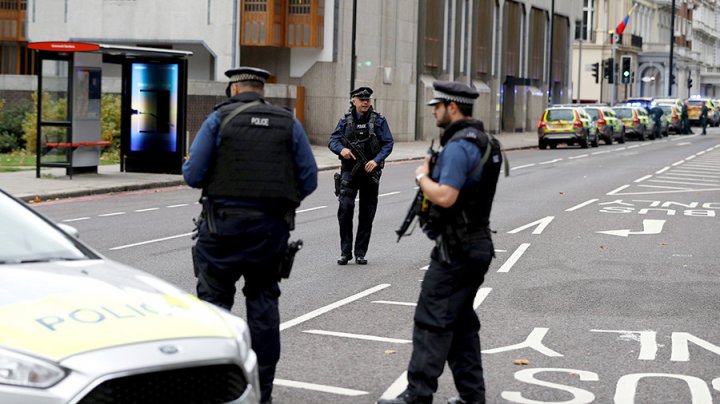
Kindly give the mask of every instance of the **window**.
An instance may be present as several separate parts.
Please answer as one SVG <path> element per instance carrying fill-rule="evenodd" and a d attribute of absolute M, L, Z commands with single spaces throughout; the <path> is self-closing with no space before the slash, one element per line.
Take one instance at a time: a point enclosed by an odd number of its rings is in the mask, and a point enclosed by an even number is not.
<path fill-rule="evenodd" d="M 440 71 L 442 63 L 444 31 L 445 26 L 444 22 L 445 14 L 444 0 L 425 0 L 425 7 L 422 45 L 423 65 L 423 72 L 438 75 Z"/>
<path fill-rule="evenodd" d="M 477 75 L 489 75 L 491 72 L 491 68 L 493 57 L 493 27 L 494 23 L 493 18 L 495 14 L 494 0 L 482 0 L 473 2 L 474 6 L 473 15 L 475 23 L 473 46 L 474 48 L 473 60 L 474 70 Z"/>

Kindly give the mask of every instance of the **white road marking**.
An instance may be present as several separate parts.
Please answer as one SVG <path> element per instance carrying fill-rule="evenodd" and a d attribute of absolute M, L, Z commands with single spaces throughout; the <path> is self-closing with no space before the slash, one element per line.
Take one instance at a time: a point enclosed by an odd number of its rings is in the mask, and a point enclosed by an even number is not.
<path fill-rule="evenodd" d="M 584 154 L 580 155 L 567 158 L 570 160 L 584 158 L 590 156 L 587 154 Z"/>
<path fill-rule="evenodd" d="M 606 151 L 601 151 L 593 152 L 592 155 L 595 155 L 607 153 L 612 152 L 609 150 L 604 150 Z"/>
<path fill-rule="evenodd" d="M 285 322 L 280 324 L 280 331 L 284 330 L 304 322 L 328 312 L 344 305 L 391 286 L 390 284 L 381 284 L 364 291 L 325 306 L 291 320 Z"/>
<path fill-rule="evenodd" d="M 86 220 L 90 219 L 90 217 L 78 217 L 80 218 L 75 218 L 62 220 L 62 222 L 72 222 Z"/>
<path fill-rule="evenodd" d="M 676 144 L 679 146 L 689 145 L 692 143 L 690 142 L 681 142 Z"/>
<path fill-rule="evenodd" d="M 177 204 L 175 205 L 171 205 L 165 206 L 168 208 L 172 208 L 188 206 L 190 204 Z"/>
<path fill-rule="evenodd" d="M 567 212 L 569 212 L 574 211 L 598 201 L 598 199 L 592 199 L 590 200 L 589 200 L 574 206 L 565 210 Z"/>
<path fill-rule="evenodd" d="M 144 212 L 158 210 L 160 209 L 156 207 L 153 208 L 150 208 L 140 209 L 135 210 L 133 211 L 139 213 Z"/>
<path fill-rule="evenodd" d="M 563 160 L 562 158 L 559 158 L 555 159 L 548 161 L 537 163 L 542 165 L 546 164 L 549 164 L 561 161 Z"/>
<path fill-rule="evenodd" d="M 537 225 L 537 228 L 531 234 L 541 234 L 545 228 L 554 218 L 554 216 L 548 216 L 538 220 L 509 231 L 508 234 L 514 234 Z"/>
<path fill-rule="evenodd" d="M 671 164 L 672 167 L 677 166 L 684 163 L 686 161 L 682 160 Z"/>
<path fill-rule="evenodd" d="M 172 236 L 151 240 L 136 243 L 115 247 L 110 248 L 109 250 L 119 250 L 148 244 L 174 239 L 190 236 L 194 234 L 194 232 L 187 233 L 173 236 Z"/>
<path fill-rule="evenodd" d="M 112 216 L 123 215 L 127 213 L 125 212 L 112 212 L 114 213 L 101 214 L 97 216 L 102 217 L 108 217 Z"/>
<path fill-rule="evenodd" d="M 629 187 L 631 185 L 623 185 L 607 193 L 606 195 L 613 195 Z"/>
<path fill-rule="evenodd" d="M 621 147 L 614 150 L 615 151 L 622 151 L 626 149 L 626 147 Z"/>
<path fill-rule="evenodd" d="M 640 145 L 631 145 L 633 146 L 628 146 L 627 149 L 631 149 L 640 147 Z"/>
<path fill-rule="evenodd" d="M 672 167 L 667 166 L 655 172 L 655 174 L 661 174 L 670 169 Z"/>
<path fill-rule="evenodd" d="M 701 183 L 696 183 L 685 181 L 680 181 L 660 180 L 650 180 L 650 182 L 657 182 L 673 184 L 688 185 L 696 185 L 700 186 L 705 185 L 711 185 L 713 184 Z"/>
<path fill-rule="evenodd" d="M 715 183 L 720 183 L 720 179 L 712 179 L 705 176 L 700 176 L 700 178 L 688 178 L 688 175 L 680 173 L 678 174 L 673 173 L 663 176 L 659 176 L 656 178 L 660 179 L 677 180 L 681 180 L 688 181 L 686 180 L 697 181 Z"/>
<path fill-rule="evenodd" d="M 394 191 L 396 192 L 391 192 L 378 195 L 378 197 L 391 196 L 391 195 L 400 194 L 400 192 L 398 191 Z"/>
<path fill-rule="evenodd" d="M 428 265 L 421 267 L 420 270 L 427 270 L 429 267 L 429 265 Z"/>
<path fill-rule="evenodd" d="M 626 237 L 630 235 L 651 235 L 658 234 L 662 231 L 665 221 L 665 220 L 644 219 L 643 222 L 643 231 L 631 231 L 630 229 L 616 230 L 601 231 L 597 231 L 597 233 Z"/>
<path fill-rule="evenodd" d="M 633 181 L 636 183 L 642 182 L 643 181 L 647 179 L 652 177 L 652 175 L 646 175 L 646 176 L 639 178 Z"/>
<path fill-rule="evenodd" d="M 359 396 L 368 394 L 368 392 L 364 391 L 331 386 L 302 382 L 288 380 L 275 378 L 272 384 L 279 386 L 297 388 L 308 390 L 323 392 L 347 396 Z"/>
<path fill-rule="evenodd" d="M 396 397 L 404 391 L 407 385 L 407 371 L 404 371 L 391 385 L 381 396 L 380 399 L 388 399 Z"/>
<path fill-rule="evenodd" d="M 503 264 L 497 272 L 503 272 L 507 273 L 512 267 L 519 259 L 524 253 L 530 245 L 530 243 L 522 243 L 513 253 Z"/>
<path fill-rule="evenodd" d="M 678 176 L 689 177 L 696 177 L 707 178 L 709 177 L 716 178 L 709 174 L 703 173 L 688 172 L 679 170 L 673 170 L 672 172 L 665 174 L 668 175 Z"/>
<path fill-rule="evenodd" d="M 481 287 L 476 294 L 475 299 L 474 297 L 473 307 L 476 311 L 478 307 L 479 307 L 489 294 L 492 290 L 492 288 L 485 288 Z"/>
<path fill-rule="evenodd" d="M 529 164 L 513 167 L 510 169 L 511 171 L 514 170 L 524 168 L 535 166 L 537 164 L 531 163 L 533 164 Z"/>
<path fill-rule="evenodd" d="M 319 330 L 305 330 L 302 332 L 311 334 L 333 336 L 337 337 L 355 339 L 381 342 L 403 344 L 407 344 L 412 343 L 412 340 L 382 337 L 370 335 L 358 334 L 339 332 Z"/>
<path fill-rule="evenodd" d="M 389 301 L 383 300 L 376 300 L 378 301 L 373 301 L 370 303 L 385 304 L 393 305 L 410 306 L 416 306 L 416 303 L 408 302 Z"/>
<path fill-rule="evenodd" d="M 317 210 L 325 208 L 327 208 L 327 206 L 317 206 L 319 207 L 315 207 L 301 210 L 296 210 L 296 213 L 302 213 Z"/>

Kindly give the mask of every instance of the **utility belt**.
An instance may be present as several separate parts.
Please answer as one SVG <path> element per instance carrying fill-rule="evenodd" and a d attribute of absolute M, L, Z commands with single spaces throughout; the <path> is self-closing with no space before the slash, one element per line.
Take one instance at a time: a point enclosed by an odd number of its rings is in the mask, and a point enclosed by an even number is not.
<path fill-rule="evenodd" d="M 421 216 L 421 225 L 424 231 L 429 237 L 435 241 L 438 255 L 438 260 L 442 263 L 446 264 L 457 258 L 468 256 L 471 240 L 491 239 L 491 229 L 487 226 L 479 226 L 469 221 L 466 214 L 462 211 L 458 212 L 451 217 L 441 217 L 434 208 L 429 210 L 431 211 Z"/>

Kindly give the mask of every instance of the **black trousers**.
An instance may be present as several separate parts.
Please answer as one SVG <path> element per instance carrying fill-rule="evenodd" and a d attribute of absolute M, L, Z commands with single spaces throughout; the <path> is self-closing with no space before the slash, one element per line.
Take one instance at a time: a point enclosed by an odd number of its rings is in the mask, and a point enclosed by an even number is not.
<path fill-rule="evenodd" d="M 377 207 L 379 188 L 379 173 L 373 175 L 358 171 L 355 175 L 351 175 L 351 171 L 343 169 L 341 173 L 341 185 L 339 199 L 338 217 L 340 234 L 341 254 L 349 257 L 353 255 L 362 257 L 366 256 L 372 230 L 372 226 Z M 359 193 L 359 206 L 357 234 L 353 251 L 353 223 L 355 200 Z"/>
<path fill-rule="evenodd" d="M 432 252 L 430 265 L 424 277 L 414 319 L 413 342 L 413 350 L 408 369 L 408 390 L 420 397 L 430 397 L 436 392 L 439 378 L 447 361 L 452 373 L 456 388 L 461 398 L 467 401 L 485 402 L 485 391 L 479 335 L 480 323 L 473 307 L 474 297 L 483 281 L 494 253 L 492 242 L 488 237 L 481 240 L 469 241 L 471 250 L 469 254 L 458 259 L 451 256 L 451 262 L 447 264 L 440 263 L 436 247 Z"/>
<path fill-rule="evenodd" d="M 278 283 L 278 269 L 289 238 L 288 225 L 282 217 L 274 217 L 255 210 L 240 211 L 235 210 L 230 214 L 223 214 L 221 209 L 215 216 L 215 233 L 210 232 L 206 221 L 199 227 L 197 243 L 195 247 L 195 268 L 197 279 L 197 294 L 200 299 L 230 310 L 233 306 L 236 289 L 235 283 L 242 277 L 246 279 L 242 290 L 246 299 L 247 320 L 252 340 L 252 347 L 258 358 L 259 376 L 261 391 L 261 401 L 268 401 L 271 397 L 276 366 L 280 356 L 280 339 L 278 299 L 281 293 Z"/>

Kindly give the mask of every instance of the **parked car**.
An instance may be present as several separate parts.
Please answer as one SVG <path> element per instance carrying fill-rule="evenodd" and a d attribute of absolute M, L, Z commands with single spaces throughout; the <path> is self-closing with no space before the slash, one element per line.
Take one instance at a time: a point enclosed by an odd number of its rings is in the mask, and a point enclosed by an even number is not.
<path fill-rule="evenodd" d="M 678 98 L 656 98 L 655 101 L 656 104 L 671 104 L 675 105 L 678 111 L 681 111 L 683 102 L 682 99 Z"/>
<path fill-rule="evenodd" d="M 662 119 L 667 122 L 666 129 L 667 132 L 666 135 L 670 133 L 678 134 L 682 129 L 682 123 L 680 117 L 680 111 L 675 104 L 657 104 L 657 107 L 661 108 L 664 114 Z"/>
<path fill-rule="evenodd" d="M 615 116 L 615 112 L 610 108 L 606 106 L 601 106 L 589 105 L 582 108 L 591 116 L 591 118 L 595 121 L 600 138 L 604 141 L 606 145 L 611 145 L 614 139 L 619 143 L 625 143 L 625 131 L 623 123 Z"/>
<path fill-rule="evenodd" d="M 714 106 L 711 100 L 707 98 L 692 98 L 687 100 L 688 110 L 688 115 L 691 125 L 695 124 L 700 126 L 701 122 L 702 105 L 705 104 L 708 110 L 708 126 L 713 122 L 714 116 L 713 115 L 715 111 Z"/>
<path fill-rule="evenodd" d="M 716 127 L 720 126 L 720 99 L 712 99 L 713 108 L 712 121 L 712 126 Z"/>
<path fill-rule="evenodd" d="M 644 109 L 643 107 L 621 106 L 616 106 L 612 108 L 616 114 L 624 123 L 627 137 L 638 138 L 636 139 L 643 141 L 646 137 L 654 140 L 654 125 Z"/>
<path fill-rule="evenodd" d="M 635 97 L 633 98 L 628 98 L 624 100 L 623 104 L 630 106 L 637 106 L 642 107 L 648 110 L 654 106 L 657 102 L 651 97 Z"/>
<path fill-rule="evenodd" d="M 569 107 L 555 107 L 547 108 L 543 113 L 537 125 L 538 137 L 538 145 L 540 149 L 552 148 L 556 148 L 558 144 L 563 143 L 569 145 L 579 144 L 582 148 L 594 147 L 598 146 L 599 137 L 595 123 L 590 116 L 583 108 L 571 106 Z"/>
<path fill-rule="evenodd" d="M 253 351 L 246 322 L 224 310 L 208 304 L 156 277 L 105 258 L 80 241 L 71 226 L 55 224 L 24 203 L 0 190 L 0 363 L 0 403 L 107 403 L 112 402 L 175 403 L 259 403 L 259 390 L 256 355 Z"/>

